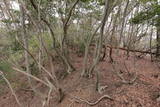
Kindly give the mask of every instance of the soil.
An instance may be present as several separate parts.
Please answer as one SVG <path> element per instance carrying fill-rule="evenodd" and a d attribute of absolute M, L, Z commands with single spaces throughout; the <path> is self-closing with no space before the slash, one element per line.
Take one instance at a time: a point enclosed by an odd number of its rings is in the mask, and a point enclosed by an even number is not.
<path fill-rule="evenodd" d="M 83 57 L 79 57 L 78 55 L 73 55 L 74 63 L 77 70 L 64 78 L 59 80 L 62 88 L 65 94 L 63 101 L 60 103 L 57 102 L 56 92 L 53 92 L 51 97 L 49 107 L 90 107 L 89 105 L 76 99 L 76 97 L 86 100 L 90 102 L 94 102 L 104 95 L 110 95 L 114 100 L 107 99 L 107 98 L 103 99 L 97 104 L 92 107 L 160 107 L 160 70 L 158 62 L 151 62 L 149 55 L 142 58 L 136 58 L 132 52 L 130 56 L 127 60 L 124 50 L 123 52 L 122 50 L 119 55 L 114 54 L 113 58 L 116 63 L 114 65 L 116 69 L 113 69 L 113 65 L 109 62 L 109 58 L 106 56 L 105 60 L 100 63 L 97 69 L 99 72 L 101 92 L 97 92 L 95 89 L 96 80 L 96 76 L 93 75 L 93 77 L 89 79 L 84 78 L 80 77 L 82 66 Z M 26 107 L 42 107 L 42 100 L 44 101 L 46 100 L 39 97 L 31 91 L 27 90 L 21 89 L 16 88 L 16 93 L 21 103 Z M 1 87 L 6 89 L 5 93 L 0 95 L 0 107 L 18 107 L 14 97 L 10 91 L 6 86 L 0 86 Z M 131 84 L 127 84 L 123 83 L 121 79 L 117 76 L 116 72 L 119 72 L 123 76 L 126 81 L 130 81 L 137 75 L 136 80 Z M 25 84 L 24 88 L 29 88 L 26 82 L 26 77 L 21 74 L 16 74 L 21 76 L 20 77 L 18 81 Z M 47 90 L 41 83 L 36 83 L 37 87 L 46 94 Z M 58 64 L 55 69 L 57 73 L 58 72 L 65 72 Z"/>

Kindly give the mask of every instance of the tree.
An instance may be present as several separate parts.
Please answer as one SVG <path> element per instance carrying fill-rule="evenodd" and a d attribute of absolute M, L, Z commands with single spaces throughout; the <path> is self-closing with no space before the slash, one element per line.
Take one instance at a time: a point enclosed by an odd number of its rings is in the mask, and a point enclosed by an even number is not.
<path fill-rule="evenodd" d="M 157 30 L 157 34 L 156 39 L 157 43 L 156 43 L 157 45 L 156 56 L 159 57 L 160 51 L 160 5 L 158 0 L 140 0 L 141 3 L 149 4 L 145 9 L 138 13 L 135 17 L 130 20 L 130 22 L 135 24 L 148 23 L 151 25 L 155 26 Z"/>

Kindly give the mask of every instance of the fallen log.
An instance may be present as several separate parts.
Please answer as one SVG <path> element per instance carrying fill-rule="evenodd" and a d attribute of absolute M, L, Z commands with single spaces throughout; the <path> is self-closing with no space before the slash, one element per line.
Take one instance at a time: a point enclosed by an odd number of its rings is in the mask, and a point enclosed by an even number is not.
<path fill-rule="evenodd" d="M 145 54 L 156 54 L 156 53 L 148 51 L 138 50 L 128 49 L 120 47 L 112 47 L 108 45 L 105 47 L 116 49 L 124 50 L 124 51 L 137 52 Z M 160 54 L 159 53 L 159 55 L 160 55 Z"/>
<path fill-rule="evenodd" d="M 143 54 L 149 54 L 156 55 L 160 55 L 160 54 L 159 54 L 152 52 L 151 53 L 151 49 L 155 49 L 157 47 L 152 47 L 152 48 L 145 51 L 141 50 L 128 49 L 120 47 L 118 47 L 107 45 L 103 45 L 102 49 L 103 48 L 102 56 L 101 57 L 101 61 L 103 61 L 105 59 L 106 53 L 107 48 L 114 49 L 118 49 L 131 52 L 137 52 Z M 89 45 L 94 47 L 95 45 L 96 44 L 91 44 Z M 141 55 L 140 54 L 140 56 L 141 56 Z"/>

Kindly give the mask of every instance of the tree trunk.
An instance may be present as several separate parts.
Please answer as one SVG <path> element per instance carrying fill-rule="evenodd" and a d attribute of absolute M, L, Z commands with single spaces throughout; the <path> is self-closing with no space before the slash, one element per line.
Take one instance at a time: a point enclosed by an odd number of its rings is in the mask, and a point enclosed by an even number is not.
<path fill-rule="evenodd" d="M 156 57 L 159 57 L 160 55 L 159 56 L 160 52 L 160 26 L 157 26 L 157 46 Z"/>
<path fill-rule="evenodd" d="M 25 16 L 24 9 L 21 5 L 20 8 L 22 13 L 21 16 L 22 32 L 22 36 L 24 47 L 24 48 L 28 50 L 28 37 L 26 33 L 25 22 Z M 29 56 L 27 51 L 25 49 L 24 51 L 25 62 L 26 72 L 30 74 L 31 74 L 30 70 L 29 69 Z M 32 87 L 30 77 L 28 77 L 28 78 L 29 83 Z"/>
<path fill-rule="evenodd" d="M 89 71 L 89 78 L 91 76 L 93 71 L 98 63 L 99 63 L 100 59 L 100 54 L 102 49 L 103 43 L 102 45 L 104 34 L 104 30 L 106 22 L 110 13 L 109 9 L 111 1 L 110 0 L 106 0 L 105 4 L 104 15 L 102 20 L 101 23 L 100 35 L 97 46 L 98 47 L 96 51 L 97 51 L 97 53 L 92 65 L 91 64 L 91 68 L 90 66 L 88 73 Z"/>
<path fill-rule="evenodd" d="M 151 29 L 150 40 L 150 49 L 151 55 L 150 53 L 151 61 L 153 61 L 152 52 L 152 40 L 153 32 L 153 28 Z"/>
<path fill-rule="evenodd" d="M 122 42 L 124 28 L 126 15 L 127 11 L 130 1 L 131 0 L 127 0 L 127 3 L 124 10 L 122 22 L 120 36 L 119 41 L 120 47 L 121 45 L 121 40 Z"/>
<path fill-rule="evenodd" d="M 113 43 L 113 37 L 115 36 L 115 32 L 116 30 L 118 17 L 120 10 L 121 6 L 119 4 L 118 10 L 116 14 L 113 18 L 114 18 L 112 31 L 111 36 L 110 42 L 110 46 L 113 47 L 111 46 L 116 44 Z M 109 54 L 110 62 L 112 63 L 113 62 L 112 53 L 112 48 L 111 47 L 110 49 Z"/>

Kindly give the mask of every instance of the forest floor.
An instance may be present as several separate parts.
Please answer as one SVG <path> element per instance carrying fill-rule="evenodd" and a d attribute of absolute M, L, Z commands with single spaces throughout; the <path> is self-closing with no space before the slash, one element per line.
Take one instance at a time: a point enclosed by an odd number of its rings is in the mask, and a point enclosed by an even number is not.
<path fill-rule="evenodd" d="M 108 61 L 108 57 L 106 55 L 105 61 L 103 61 L 99 64 L 98 68 L 100 76 L 100 86 L 104 88 L 102 88 L 101 92 L 96 92 L 95 88 L 96 80 L 96 76 L 93 76 L 93 78 L 88 79 L 80 77 L 82 65 L 83 57 L 79 57 L 75 55 L 71 58 L 75 59 L 74 64 L 77 69 L 77 71 L 60 80 L 61 86 L 65 94 L 63 101 L 59 104 L 56 100 L 55 94 L 53 94 L 50 100 L 50 107 L 90 107 L 89 105 L 76 99 L 76 97 L 83 99 L 90 102 L 94 102 L 98 100 L 101 96 L 106 95 L 111 96 L 114 100 L 107 99 L 103 99 L 97 104 L 92 107 L 160 107 L 160 65 L 158 65 L 158 62 L 151 62 L 149 56 L 145 56 L 144 58 L 135 58 L 132 54 L 127 60 L 124 54 L 123 50 L 119 56 L 114 55 L 113 58 L 117 63 L 113 66 L 117 69 L 113 69 L 112 64 Z M 16 88 L 16 93 L 21 103 L 27 107 L 42 107 L 42 102 L 40 101 L 38 96 L 34 95 L 32 91 L 28 91 L 21 89 Z M 13 95 L 9 90 L 6 85 L 0 83 L 0 88 L 7 89 L 2 93 L 0 95 L 0 107 L 18 107 Z M 18 74 L 16 79 L 10 82 L 15 82 L 21 84 L 25 87 L 28 87 L 26 83 L 27 78 L 21 74 Z M 133 83 L 127 84 L 123 83 L 121 79 L 117 76 L 116 71 L 120 73 L 125 79 L 127 81 L 133 80 L 137 74 L 137 77 Z M 38 82 L 37 85 L 41 91 L 45 93 L 47 90 Z M 61 66 L 56 66 L 56 72 L 64 72 Z M 19 77 L 18 75 L 20 75 L 20 79 Z"/>

